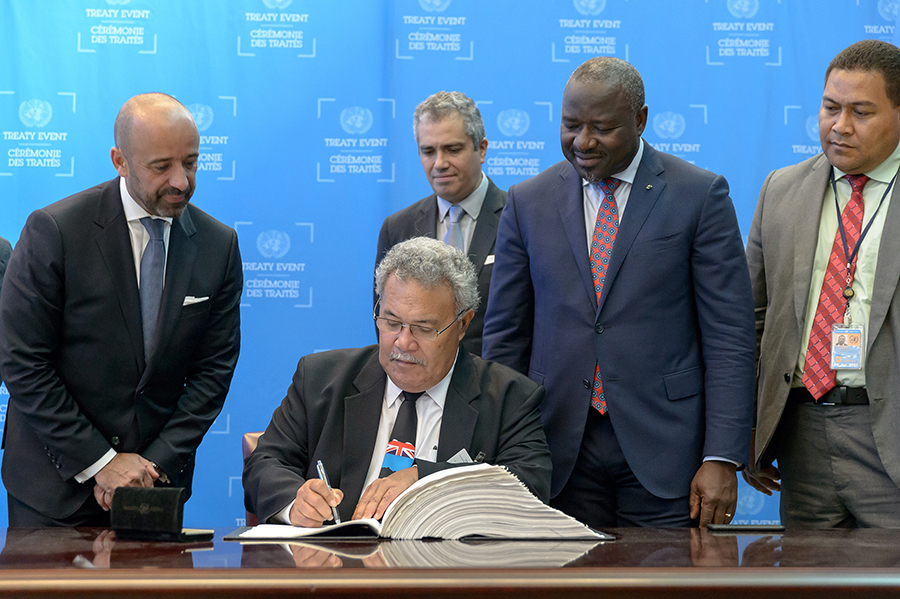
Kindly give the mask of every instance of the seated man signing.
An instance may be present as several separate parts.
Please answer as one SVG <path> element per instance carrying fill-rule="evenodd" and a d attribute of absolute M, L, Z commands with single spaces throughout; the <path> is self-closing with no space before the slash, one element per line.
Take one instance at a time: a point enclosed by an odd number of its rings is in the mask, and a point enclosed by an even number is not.
<path fill-rule="evenodd" d="M 518 372 L 469 354 L 459 345 L 479 303 L 474 267 L 463 252 L 434 239 L 419 237 L 395 245 L 377 267 L 375 320 L 380 332 L 379 344 L 357 349 L 341 349 L 302 357 L 286 396 L 244 467 L 243 480 L 246 507 L 263 523 L 284 523 L 315 528 L 332 519 L 332 506 L 337 506 L 341 519 L 380 518 L 391 501 L 422 476 L 474 459 L 505 466 L 545 503 L 549 498 L 550 458 L 538 411 L 545 390 Z M 316 475 L 317 460 L 323 462 L 334 492 Z"/>

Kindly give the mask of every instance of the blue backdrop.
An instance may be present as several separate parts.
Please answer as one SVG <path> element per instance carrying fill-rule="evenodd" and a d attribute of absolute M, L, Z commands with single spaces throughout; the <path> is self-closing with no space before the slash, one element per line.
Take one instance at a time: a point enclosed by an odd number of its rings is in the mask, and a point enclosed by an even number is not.
<path fill-rule="evenodd" d="M 299 357 L 314 351 L 373 343 L 370 288 L 377 234 L 384 217 L 431 192 L 417 156 L 410 120 L 416 104 L 438 90 L 461 90 L 479 103 L 490 142 L 485 170 L 503 190 L 562 159 L 557 140 L 562 89 L 573 68 L 592 55 L 612 55 L 631 61 L 644 76 L 650 113 L 646 142 L 727 177 L 745 237 L 761 183 L 768 172 L 819 153 L 816 119 L 825 69 L 832 56 L 851 43 L 868 37 L 894 41 L 897 0 L 330 0 L 0 0 L 0 234 L 15 242 L 29 212 L 116 175 L 109 158 L 114 118 L 125 100 L 138 93 L 163 90 L 189 106 L 201 131 L 201 159 L 194 202 L 239 232 L 246 282 L 242 304 L 243 348 L 226 406 L 198 451 L 194 497 L 186 507 L 187 525 L 232 526 L 243 523 L 240 442 L 243 432 L 263 429 L 285 392 Z M 742 484 L 736 522 L 777 522 L 777 498 L 769 499 Z M 0 525 L 6 524 L 5 493 L 0 493 Z M 0 387 L 0 419 L 9 395 Z"/>

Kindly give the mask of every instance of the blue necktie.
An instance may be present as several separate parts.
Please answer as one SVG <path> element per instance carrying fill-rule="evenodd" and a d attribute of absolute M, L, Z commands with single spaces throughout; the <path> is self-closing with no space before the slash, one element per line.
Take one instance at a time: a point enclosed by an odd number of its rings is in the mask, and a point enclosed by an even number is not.
<path fill-rule="evenodd" d="M 156 342 L 157 324 L 162 295 L 165 259 L 166 255 L 163 236 L 165 221 L 148 217 L 139 219 L 151 238 L 141 258 L 140 273 L 140 288 L 142 323 L 145 359 L 148 360 Z"/>
<path fill-rule="evenodd" d="M 451 205 L 449 209 L 450 225 L 444 238 L 444 242 L 464 252 L 465 251 L 464 244 L 463 235 L 460 223 L 461 219 L 465 213 L 462 207 L 458 205 Z"/>

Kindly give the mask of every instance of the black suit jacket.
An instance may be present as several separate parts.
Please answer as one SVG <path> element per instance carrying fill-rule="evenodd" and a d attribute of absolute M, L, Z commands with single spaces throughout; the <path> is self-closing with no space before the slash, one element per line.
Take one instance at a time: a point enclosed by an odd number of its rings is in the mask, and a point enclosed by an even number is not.
<path fill-rule="evenodd" d="M 490 288 L 494 250 L 500 216 L 505 205 L 507 194 L 501 190 L 489 179 L 486 193 L 469 248 L 468 256 L 475 266 L 478 279 L 478 287 L 481 303 L 465 334 L 463 345 L 468 351 L 476 355 L 481 356 L 484 320 Z M 398 243 L 417 236 L 436 238 L 437 214 L 437 195 L 433 194 L 391 215 L 385 219 L 379 234 L 376 267 L 391 248 Z M 490 264 L 485 263 L 490 257 Z"/>
<path fill-rule="evenodd" d="M 103 456 L 111 447 L 119 452 L 134 452 L 159 465 L 175 485 L 190 488 L 194 451 L 222 408 L 239 352 L 239 304 L 242 287 L 241 261 L 236 233 L 191 204 L 174 222 L 170 233 L 157 351 L 144 357 L 140 303 L 133 254 L 117 178 L 36 211 L 29 217 L 8 268 L 0 302 L 0 366 L 10 394 L 1 476 L 9 494 L 49 517 L 65 518 L 81 506 L 92 492 L 93 483 L 78 484 L 73 477 Z M 183 306 L 186 296 L 209 299 Z"/>
<path fill-rule="evenodd" d="M 2 291 L 2 284 L 7 265 L 12 252 L 12 248 L 10 242 L 4 238 L 0 237 L 0 291 Z M 0 382 L 2 382 L 2 376 L 0 376 Z"/>
<path fill-rule="evenodd" d="M 274 414 L 256 449 L 245 461 L 243 477 L 246 507 L 264 523 L 295 499 L 297 491 L 309 477 L 317 477 L 315 463 L 321 459 L 326 466 L 331 485 L 342 490 L 345 496 L 338 508 L 342 519 L 350 519 L 362 492 L 375 444 L 387 377 L 378 360 L 378 345 L 362 348 L 337 350 L 309 355 L 301 359 L 286 397 Z M 445 402 L 436 463 L 416 460 L 420 477 L 453 466 L 446 461 L 465 448 L 473 458 L 484 451 L 485 462 L 504 465 L 546 503 L 549 497 L 550 457 L 538 411 L 544 392 L 543 388 L 508 368 L 473 356 L 461 348 Z"/>

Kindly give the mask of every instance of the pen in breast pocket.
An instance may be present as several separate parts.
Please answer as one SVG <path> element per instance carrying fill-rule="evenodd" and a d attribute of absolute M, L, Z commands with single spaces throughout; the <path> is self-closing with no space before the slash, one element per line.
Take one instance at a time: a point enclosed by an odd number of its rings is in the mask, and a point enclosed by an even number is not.
<path fill-rule="evenodd" d="M 330 484 L 325 470 L 322 461 L 318 459 L 317 464 L 317 470 L 319 478 L 325 483 L 329 490 L 333 490 Z M 337 524 L 341 524 L 341 519 L 338 513 L 337 506 L 331 508 L 332 510 L 334 522 Z"/>

